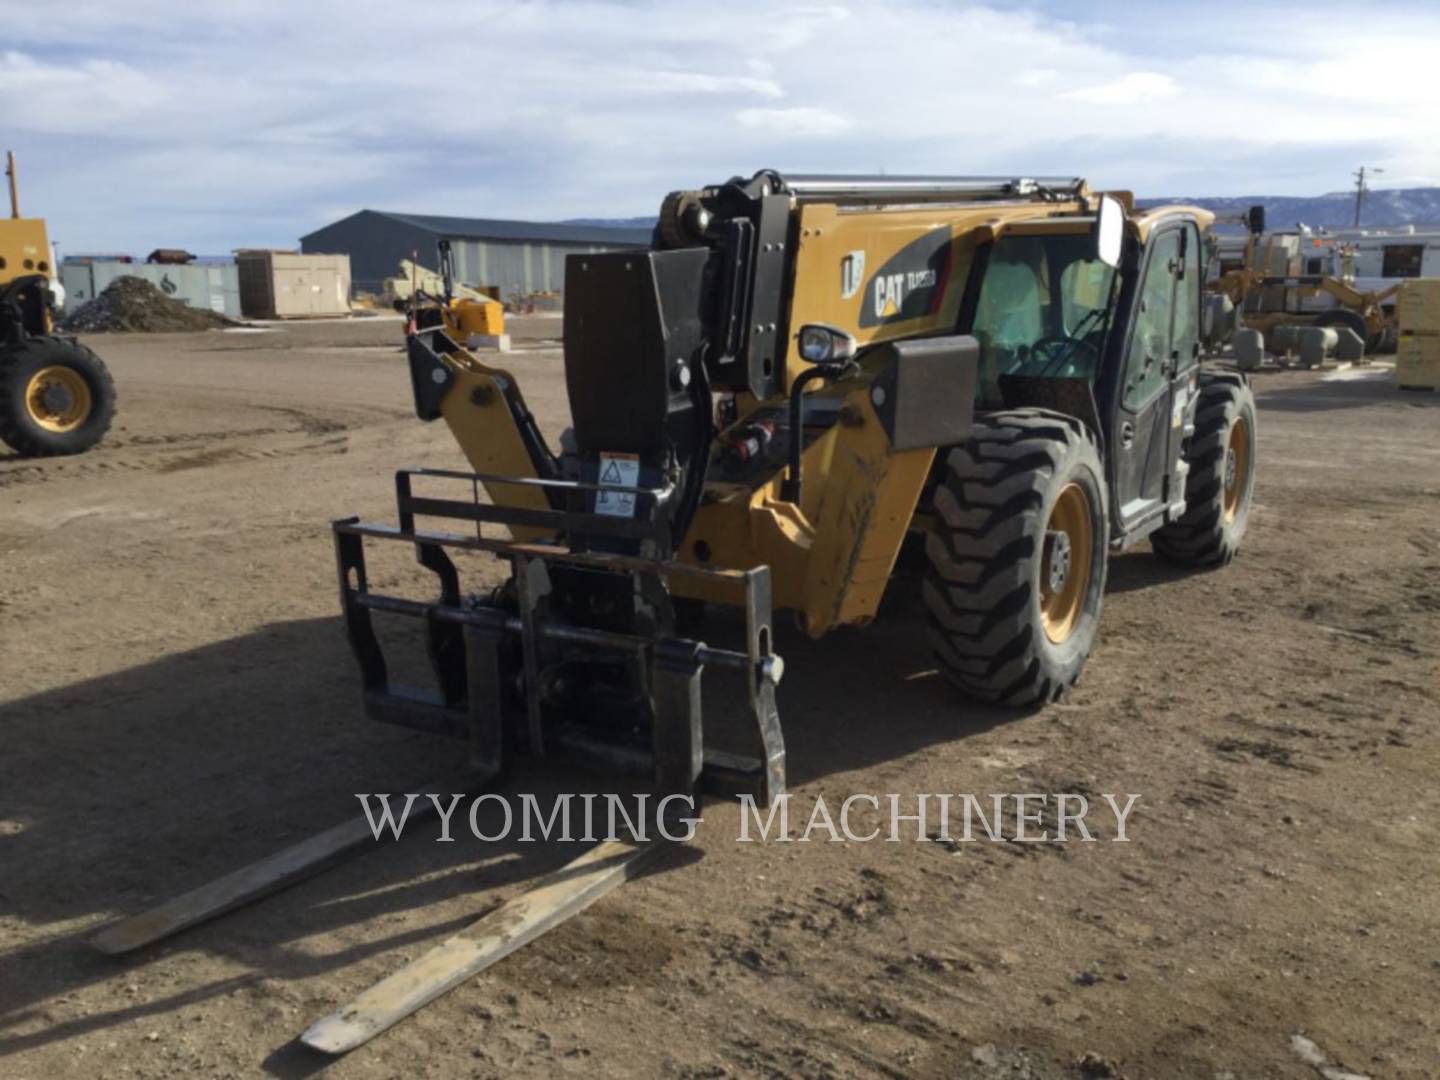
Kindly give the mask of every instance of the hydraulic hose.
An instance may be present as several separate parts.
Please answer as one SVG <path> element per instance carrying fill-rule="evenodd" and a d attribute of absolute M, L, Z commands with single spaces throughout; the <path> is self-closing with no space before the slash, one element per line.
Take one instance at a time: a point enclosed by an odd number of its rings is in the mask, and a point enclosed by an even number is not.
<path fill-rule="evenodd" d="M 852 361 L 838 364 L 819 364 L 801 373 L 792 383 L 789 404 L 788 467 L 786 479 L 782 482 L 781 495 L 782 499 L 798 505 L 802 495 L 801 461 L 803 449 L 803 431 L 804 387 L 813 381 L 822 380 L 833 382 L 858 370 L 858 366 Z"/>

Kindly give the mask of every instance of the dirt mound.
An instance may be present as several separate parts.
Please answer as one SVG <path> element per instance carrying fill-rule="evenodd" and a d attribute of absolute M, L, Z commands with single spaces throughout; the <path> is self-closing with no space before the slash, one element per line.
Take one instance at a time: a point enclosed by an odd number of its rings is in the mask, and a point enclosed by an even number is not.
<path fill-rule="evenodd" d="M 169 297 L 148 280 L 130 276 L 123 276 L 116 279 L 97 296 L 70 313 L 61 323 L 62 330 L 88 332 L 118 331 L 123 332 L 185 332 L 240 325 L 227 317 L 211 311 L 192 307 Z"/>

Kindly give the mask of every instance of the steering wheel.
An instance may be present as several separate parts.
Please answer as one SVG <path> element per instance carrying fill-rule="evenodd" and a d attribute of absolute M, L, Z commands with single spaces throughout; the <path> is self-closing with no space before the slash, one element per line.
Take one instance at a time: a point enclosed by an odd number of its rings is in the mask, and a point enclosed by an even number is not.
<path fill-rule="evenodd" d="M 1039 373 L 1043 375 L 1057 374 L 1062 361 L 1070 360 L 1068 366 L 1074 371 L 1077 360 L 1086 359 L 1091 363 L 1086 366 L 1092 366 L 1099 357 L 1099 351 L 1096 346 L 1084 338 L 1059 335 L 1051 335 L 1042 338 L 1035 342 L 1031 349 L 1031 355 L 1044 361 Z"/>

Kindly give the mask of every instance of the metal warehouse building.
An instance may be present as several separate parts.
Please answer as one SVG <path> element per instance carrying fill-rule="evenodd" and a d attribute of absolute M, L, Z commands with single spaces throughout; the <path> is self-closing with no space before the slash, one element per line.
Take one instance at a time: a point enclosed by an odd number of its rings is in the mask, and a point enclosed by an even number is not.
<path fill-rule="evenodd" d="M 467 284 L 499 287 L 504 297 L 562 289 L 566 255 L 649 245 L 650 230 L 422 215 L 363 210 L 300 238 L 304 253 L 349 254 L 354 288 L 379 293 L 384 279 L 397 275 L 400 260 L 416 257 L 420 265 L 438 270 L 437 245 L 442 238 L 451 241 L 457 279 Z"/>

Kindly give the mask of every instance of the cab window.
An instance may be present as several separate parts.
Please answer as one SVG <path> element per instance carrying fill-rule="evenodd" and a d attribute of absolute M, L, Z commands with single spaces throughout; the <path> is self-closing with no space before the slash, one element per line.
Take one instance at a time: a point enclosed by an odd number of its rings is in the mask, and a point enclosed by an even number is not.
<path fill-rule="evenodd" d="M 977 338 L 981 350 L 978 395 L 982 404 L 1000 404 L 999 377 L 1005 374 L 1092 379 L 1098 369 L 1113 306 L 1116 276 L 1113 269 L 1094 259 L 1093 242 L 1087 233 L 1043 235 L 1003 235 L 993 243 L 984 263 L 970 333 Z"/>
<path fill-rule="evenodd" d="M 1200 276 L 1200 246 L 1196 227 L 1188 224 L 1182 227 L 1188 239 L 1183 260 L 1183 278 L 1177 283 L 1175 318 L 1171 341 L 1170 353 L 1178 357 L 1181 369 L 1198 359 L 1200 334 L 1199 317 L 1201 302 L 1199 298 L 1203 285 Z"/>
<path fill-rule="evenodd" d="M 1132 410 L 1145 403 L 1166 384 L 1176 285 L 1173 267 L 1179 265 L 1180 230 L 1169 230 L 1151 241 L 1144 279 L 1140 287 L 1137 312 L 1127 360 L 1123 397 L 1123 405 Z"/>

